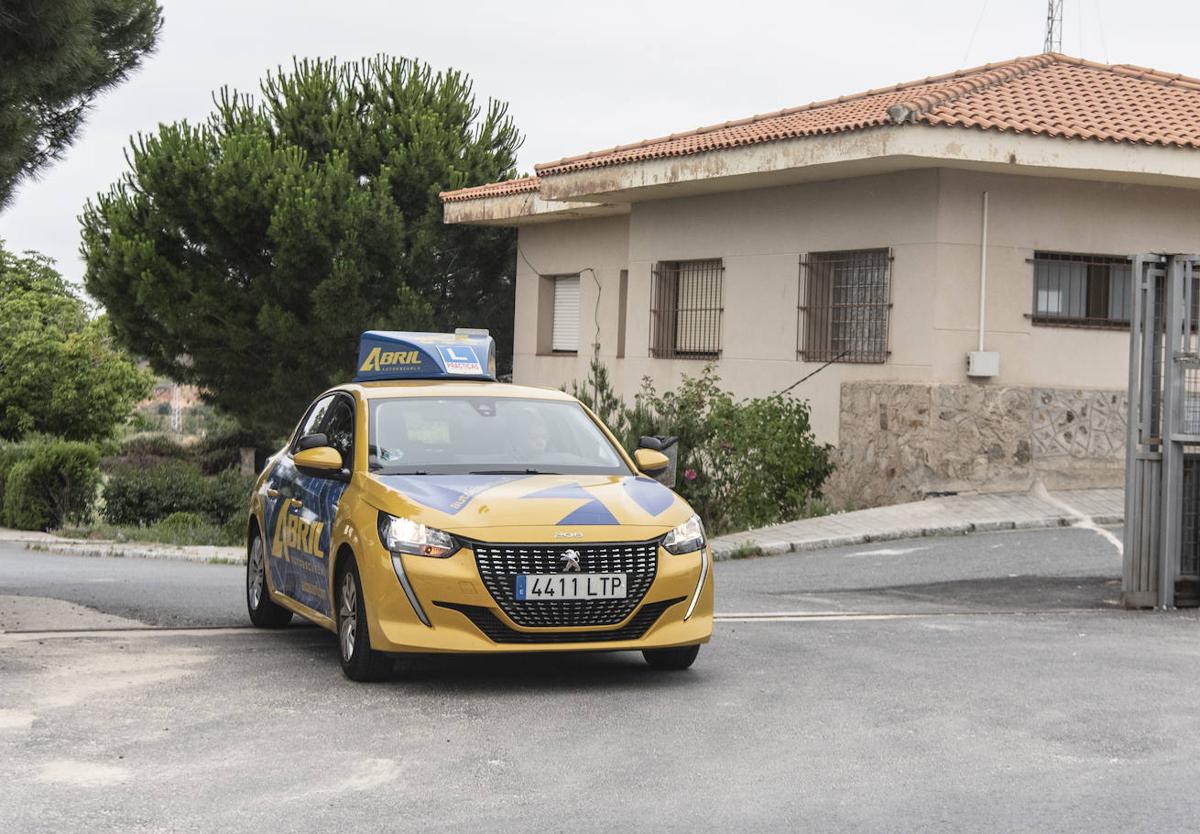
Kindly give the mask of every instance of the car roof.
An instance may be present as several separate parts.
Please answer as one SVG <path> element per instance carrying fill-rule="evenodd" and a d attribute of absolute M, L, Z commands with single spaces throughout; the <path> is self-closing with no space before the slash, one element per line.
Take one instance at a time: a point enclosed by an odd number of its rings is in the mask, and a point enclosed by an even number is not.
<path fill-rule="evenodd" d="M 519 385 L 491 381 L 451 380 L 433 380 L 376 381 L 360 383 L 348 383 L 333 390 L 357 391 L 365 400 L 402 397 L 474 397 L 481 396 L 519 398 L 575 402 L 575 398 L 560 390 Z"/>

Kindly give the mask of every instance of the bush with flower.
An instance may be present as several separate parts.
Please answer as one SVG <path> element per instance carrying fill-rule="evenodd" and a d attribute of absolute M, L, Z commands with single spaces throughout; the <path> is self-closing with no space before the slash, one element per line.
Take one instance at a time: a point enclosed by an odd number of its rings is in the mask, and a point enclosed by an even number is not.
<path fill-rule="evenodd" d="M 730 393 L 722 389 L 716 370 L 710 363 L 695 377 L 685 375 L 676 389 L 659 393 L 648 377 L 629 407 L 614 396 L 603 364 L 593 359 L 588 381 L 572 388 L 590 406 L 588 393 L 600 401 L 603 420 L 632 449 L 642 435 L 672 435 L 678 438 L 677 470 L 682 474 L 674 488 L 698 511 L 712 535 L 800 518 L 821 495 L 821 490 L 833 468 L 830 445 L 818 443 L 811 428 L 809 403 L 786 394 L 735 401 Z"/>

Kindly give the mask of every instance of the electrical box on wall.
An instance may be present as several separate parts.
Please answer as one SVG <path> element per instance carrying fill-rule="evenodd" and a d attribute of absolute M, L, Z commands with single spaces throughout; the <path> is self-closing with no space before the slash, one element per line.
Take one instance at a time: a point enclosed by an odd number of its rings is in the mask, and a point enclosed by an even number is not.
<path fill-rule="evenodd" d="M 996 377 L 999 373 L 1000 354 L 994 351 L 972 351 L 967 353 L 967 377 L 982 378 Z"/>

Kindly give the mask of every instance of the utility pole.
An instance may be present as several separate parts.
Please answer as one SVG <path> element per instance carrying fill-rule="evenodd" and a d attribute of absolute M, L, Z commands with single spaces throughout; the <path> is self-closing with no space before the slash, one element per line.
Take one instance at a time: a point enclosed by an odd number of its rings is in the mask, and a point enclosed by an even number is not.
<path fill-rule="evenodd" d="M 1044 47 L 1043 53 L 1062 52 L 1063 1 L 1063 0 L 1048 0 L 1048 8 L 1046 22 Z"/>
<path fill-rule="evenodd" d="M 172 388 L 171 401 L 170 421 L 171 431 L 177 434 L 181 432 L 182 428 L 182 414 L 181 387 L 178 383 L 174 383 Z"/>

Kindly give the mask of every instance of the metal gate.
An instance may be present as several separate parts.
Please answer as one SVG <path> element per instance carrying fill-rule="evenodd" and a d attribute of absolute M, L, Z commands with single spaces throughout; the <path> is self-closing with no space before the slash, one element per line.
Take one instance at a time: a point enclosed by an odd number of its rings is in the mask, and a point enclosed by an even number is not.
<path fill-rule="evenodd" d="M 1122 605 L 1130 608 L 1165 607 L 1200 604 L 1200 255 L 1137 255 L 1133 260 L 1133 304 L 1131 320 Z"/>

